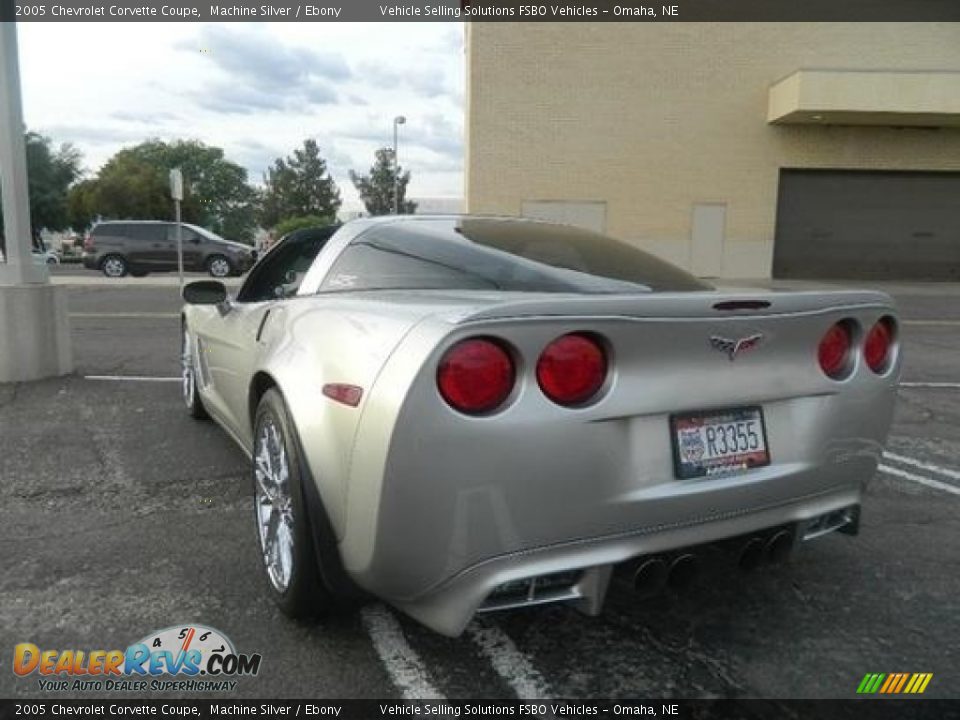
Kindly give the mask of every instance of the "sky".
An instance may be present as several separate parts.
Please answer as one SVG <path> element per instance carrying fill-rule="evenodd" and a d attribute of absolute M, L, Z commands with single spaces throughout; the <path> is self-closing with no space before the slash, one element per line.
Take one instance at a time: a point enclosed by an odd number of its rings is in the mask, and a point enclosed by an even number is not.
<path fill-rule="evenodd" d="M 261 183 L 265 168 L 310 137 L 316 139 L 342 194 L 345 211 L 362 208 L 348 175 L 350 169 L 365 173 L 372 164 L 375 148 L 393 145 L 393 117 L 403 114 L 408 122 L 399 128 L 399 163 L 412 174 L 408 197 L 463 197 L 464 52 L 462 23 L 196 23 L 139 23 L 18 23 L 24 115 L 28 129 L 49 136 L 55 144 L 70 142 L 82 152 L 87 173 L 92 175 L 117 150 L 148 138 L 197 140 L 223 148 L 227 158 L 248 169 L 251 182 Z"/>

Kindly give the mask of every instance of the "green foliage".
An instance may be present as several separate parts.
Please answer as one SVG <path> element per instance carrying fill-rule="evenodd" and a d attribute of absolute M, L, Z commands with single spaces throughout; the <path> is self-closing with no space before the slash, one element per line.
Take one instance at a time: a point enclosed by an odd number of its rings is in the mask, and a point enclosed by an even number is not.
<path fill-rule="evenodd" d="M 58 148 L 54 148 L 50 139 L 38 134 L 30 132 L 25 134 L 25 148 L 27 165 L 30 214 L 33 234 L 38 234 L 41 229 L 62 230 L 69 227 L 68 188 L 80 174 L 81 157 L 79 151 L 69 144 L 63 144 Z M 2 234 L 2 209 L 0 209 L 0 234 Z"/>
<path fill-rule="evenodd" d="M 78 232 L 83 232 L 91 225 L 96 216 L 94 209 L 94 191 L 97 183 L 92 179 L 86 179 L 74 184 L 69 190 L 67 196 L 67 207 L 69 227 Z"/>
<path fill-rule="evenodd" d="M 313 215 L 293 217 L 279 222 L 274 229 L 274 235 L 278 239 L 294 231 L 307 228 L 327 226 L 335 222 L 335 218 Z"/>
<path fill-rule="evenodd" d="M 246 169 L 225 159 L 223 150 L 194 140 L 168 143 L 158 140 L 148 140 L 138 145 L 120 150 L 101 169 L 91 184 L 76 191 L 76 222 L 99 215 L 113 219 L 173 219 L 173 204 L 169 194 L 169 170 L 180 167 L 184 177 L 184 198 L 181 205 L 182 220 L 206 227 L 231 240 L 251 242 L 256 226 L 258 195 L 256 190 L 248 184 Z"/>
<path fill-rule="evenodd" d="M 319 147 L 314 139 L 306 139 L 302 148 L 296 148 L 291 156 L 276 159 L 264 176 L 264 191 L 260 219 L 263 227 L 273 227 L 286 218 L 313 216 L 334 218 L 341 205 L 340 191 L 328 171 L 326 161 L 321 157 Z"/>
<path fill-rule="evenodd" d="M 370 215 L 385 215 L 394 213 L 395 195 L 399 198 L 398 209 L 400 214 L 412 214 L 416 211 L 417 203 L 405 200 L 406 191 L 410 178 L 410 171 L 398 173 L 394 166 L 392 149 L 384 147 L 377 150 L 375 154 L 375 161 L 368 175 L 361 176 L 351 170 L 350 177 Z"/>

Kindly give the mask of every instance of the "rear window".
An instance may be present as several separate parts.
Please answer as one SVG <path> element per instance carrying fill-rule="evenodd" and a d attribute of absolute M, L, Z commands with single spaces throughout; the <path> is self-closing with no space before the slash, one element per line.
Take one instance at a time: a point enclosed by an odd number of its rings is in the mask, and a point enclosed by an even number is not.
<path fill-rule="evenodd" d="M 491 218 L 459 218 L 405 221 L 376 226 L 356 237 L 340 256 L 326 277 L 320 291 L 425 289 L 488 290 L 593 294 L 707 290 L 712 288 L 691 275 L 631 245 L 600 234 L 569 226 Z"/>

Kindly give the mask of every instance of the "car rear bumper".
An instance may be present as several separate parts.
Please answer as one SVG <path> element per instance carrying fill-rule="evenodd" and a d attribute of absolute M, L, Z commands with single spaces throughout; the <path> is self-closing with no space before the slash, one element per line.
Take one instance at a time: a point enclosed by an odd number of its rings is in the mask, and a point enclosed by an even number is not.
<path fill-rule="evenodd" d="M 386 599 L 433 630 L 449 636 L 459 635 L 477 612 L 557 602 L 568 602 L 586 614 L 595 615 L 601 612 L 614 566 L 636 558 L 704 545 L 744 535 L 756 534 L 772 528 L 790 528 L 796 540 L 811 539 L 825 533 L 815 530 L 824 519 L 836 517 L 838 511 L 849 510 L 853 519 L 859 517 L 860 488 L 845 486 L 776 506 L 745 508 L 742 513 L 695 518 L 686 523 L 638 527 L 634 531 L 611 536 L 576 540 L 545 547 L 528 549 L 491 558 L 462 570 L 438 586 L 413 599 Z M 532 587 L 530 594 L 514 600 L 500 601 L 497 591 L 507 584 Z M 530 581 L 571 575 L 573 580 L 537 594 Z"/>
<path fill-rule="evenodd" d="M 83 266 L 87 269 L 95 270 L 99 268 L 99 258 L 94 254 L 85 252 L 82 256 L 82 260 Z"/>

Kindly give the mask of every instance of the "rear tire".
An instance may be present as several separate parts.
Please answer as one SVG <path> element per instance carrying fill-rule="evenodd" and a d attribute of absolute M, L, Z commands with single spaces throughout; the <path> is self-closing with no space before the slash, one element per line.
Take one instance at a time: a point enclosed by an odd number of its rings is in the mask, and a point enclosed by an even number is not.
<path fill-rule="evenodd" d="M 107 255 L 101 263 L 101 269 L 104 275 L 110 278 L 122 278 L 128 273 L 128 263 L 121 255 Z"/>
<path fill-rule="evenodd" d="M 311 618 L 338 609 L 336 598 L 322 582 L 312 538 L 311 528 L 303 493 L 303 482 L 309 482 L 296 440 L 295 431 L 284 401 L 278 390 L 271 387 L 263 396 L 255 413 L 253 459 L 254 513 L 261 556 L 267 580 L 268 593 L 284 614 L 295 619 Z"/>
<path fill-rule="evenodd" d="M 229 277 L 233 272 L 233 268 L 229 260 L 225 257 L 221 255 L 214 255 L 207 259 L 206 268 L 211 277 L 221 279 Z"/>
<path fill-rule="evenodd" d="M 206 419 L 208 415 L 205 409 L 197 387 L 197 381 L 196 364 L 194 358 L 193 343 L 186 325 L 182 329 L 181 356 L 181 383 L 182 395 L 188 414 L 195 419 Z"/>

